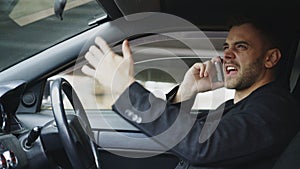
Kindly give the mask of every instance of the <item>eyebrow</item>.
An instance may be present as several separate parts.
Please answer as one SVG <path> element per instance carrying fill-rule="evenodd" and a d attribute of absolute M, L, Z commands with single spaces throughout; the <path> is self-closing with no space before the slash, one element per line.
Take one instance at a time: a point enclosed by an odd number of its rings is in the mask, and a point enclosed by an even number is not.
<path fill-rule="evenodd" d="M 234 46 L 240 44 L 244 44 L 249 45 L 249 43 L 245 41 L 238 41 L 233 43 Z M 226 42 L 222 45 L 224 46 L 222 47 L 230 45 Z"/>

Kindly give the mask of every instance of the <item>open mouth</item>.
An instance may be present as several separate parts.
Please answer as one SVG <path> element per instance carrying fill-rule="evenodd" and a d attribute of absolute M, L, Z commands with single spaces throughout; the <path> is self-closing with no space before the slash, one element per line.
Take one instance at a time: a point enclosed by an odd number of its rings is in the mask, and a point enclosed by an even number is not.
<path fill-rule="evenodd" d="M 233 75 L 237 73 L 238 71 L 237 67 L 233 65 L 228 65 L 226 66 L 225 67 L 225 71 L 227 75 Z"/>

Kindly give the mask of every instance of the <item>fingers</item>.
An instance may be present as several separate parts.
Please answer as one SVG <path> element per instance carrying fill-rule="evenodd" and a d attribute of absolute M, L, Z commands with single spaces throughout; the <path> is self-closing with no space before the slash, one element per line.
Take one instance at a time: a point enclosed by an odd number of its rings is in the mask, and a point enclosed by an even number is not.
<path fill-rule="evenodd" d="M 96 68 L 99 61 L 97 58 L 98 57 L 94 57 L 96 56 L 90 52 L 88 52 L 85 54 L 85 58 L 88 62 L 93 68 Z"/>
<path fill-rule="evenodd" d="M 205 71 L 206 65 L 202 63 L 196 63 L 193 65 L 193 69 L 192 70 L 194 75 L 197 75 L 198 74 L 200 78 L 206 77 L 205 76 Z"/>
<path fill-rule="evenodd" d="M 87 74 L 88 75 L 94 75 L 95 71 L 99 66 L 100 62 L 107 67 L 119 67 L 122 63 L 122 67 L 124 67 L 128 68 L 128 74 L 133 75 L 134 70 L 133 65 L 133 61 L 131 51 L 128 40 L 124 40 L 123 44 L 122 45 L 122 49 L 124 57 L 122 57 L 114 53 L 107 43 L 100 37 L 96 37 L 95 40 L 95 44 L 97 45 L 92 45 L 89 49 L 87 53 L 85 55 L 85 59 L 88 61 L 89 65 L 82 68 L 83 73 Z"/>
<path fill-rule="evenodd" d="M 83 73 L 89 76 L 93 77 L 95 74 L 95 69 L 93 69 L 91 68 L 86 65 L 84 65 L 81 70 Z"/>
<path fill-rule="evenodd" d="M 87 53 L 85 54 L 85 58 L 88 62 L 93 68 L 96 68 L 101 60 L 105 58 L 103 57 L 108 54 L 112 51 L 108 44 L 100 37 L 96 37 L 95 40 L 96 45 L 92 45 L 89 49 Z"/>
<path fill-rule="evenodd" d="M 128 40 L 124 40 L 122 45 L 122 49 L 123 55 L 125 62 L 127 62 L 129 66 L 129 75 L 133 76 L 134 72 L 133 63 L 132 54 L 129 44 Z"/>
<path fill-rule="evenodd" d="M 205 73 L 205 77 L 208 77 L 210 74 L 211 76 L 214 69 L 214 65 L 212 64 L 214 64 L 212 60 L 205 62 L 206 68 Z"/>
<path fill-rule="evenodd" d="M 221 62 L 222 64 L 223 60 L 220 56 L 216 56 L 218 57 L 213 57 L 212 60 L 212 62 Z"/>
<path fill-rule="evenodd" d="M 221 65 L 223 61 L 221 57 L 219 56 L 212 58 L 211 60 L 207 61 L 204 63 L 202 64 L 205 64 L 205 70 L 204 77 L 208 77 L 210 74 L 210 76 L 214 76 L 216 75 L 218 71 L 216 65 L 216 63 L 221 63 Z M 219 71 L 222 71 L 221 67 Z"/>
<path fill-rule="evenodd" d="M 111 48 L 109 46 L 106 42 L 107 41 L 105 41 L 100 37 L 96 37 L 95 42 L 96 44 L 102 52 L 104 56 L 105 55 L 108 54 L 110 51 L 111 53 Z"/>
<path fill-rule="evenodd" d="M 94 76 L 96 69 L 100 61 L 103 60 L 105 55 L 111 52 L 111 50 L 107 43 L 101 38 L 100 37 L 96 37 L 95 41 L 96 45 L 97 46 L 93 45 L 91 46 L 88 51 L 85 55 L 85 59 L 87 60 L 91 67 L 84 65 L 81 70 L 82 70 L 83 73 L 89 76 Z"/>
<path fill-rule="evenodd" d="M 193 66 L 194 69 L 192 70 L 194 71 L 193 74 L 199 73 L 199 77 L 201 78 L 208 77 L 213 67 L 213 65 L 212 61 L 206 61 L 208 62 L 200 63 L 195 63 Z"/>
<path fill-rule="evenodd" d="M 219 56 L 215 57 L 214 56 L 211 60 L 211 63 L 215 64 L 216 62 L 223 63 L 223 59 Z"/>
<path fill-rule="evenodd" d="M 102 51 L 98 48 L 96 46 L 92 45 L 89 49 L 89 51 L 88 51 L 91 55 L 99 57 L 104 55 L 103 54 Z"/>
<path fill-rule="evenodd" d="M 132 57 L 131 53 L 131 49 L 130 49 L 128 40 L 124 40 L 122 46 L 122 51 L 125 59 L 131 59 L 131 55 Z"/>

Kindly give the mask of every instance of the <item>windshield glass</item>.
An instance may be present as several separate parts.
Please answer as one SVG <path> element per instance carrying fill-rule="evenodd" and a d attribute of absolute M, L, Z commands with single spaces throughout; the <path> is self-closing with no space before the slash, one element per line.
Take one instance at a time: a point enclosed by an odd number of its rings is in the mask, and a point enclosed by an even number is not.
<path fill-rule="evenodd" d="M 44 0 L 7 0 L 3 1 L 0 1 L 0 52 L 1 50 L 0 59 L 0 71 L 1 71 L 48 48 L 73 36 L 92 27 L 88 23 L 96 18 L 103 18 L 106 14 L 98 3 L 93 0 L 68 0 L 63 15 L 63 20 L 61 20 L 55 16 L 53 7 L 54 5 L 54 1 Z"/>

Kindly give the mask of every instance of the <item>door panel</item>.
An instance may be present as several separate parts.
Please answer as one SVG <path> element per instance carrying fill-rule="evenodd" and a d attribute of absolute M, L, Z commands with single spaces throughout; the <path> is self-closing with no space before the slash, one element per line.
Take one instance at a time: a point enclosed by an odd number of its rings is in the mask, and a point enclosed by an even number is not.
<path fill-rule="evenodd" d="M 93 113 L 89 112 L 89 117 L 93 116 L 93 118 L 90 118 L 92 123 L 92 127 L 97 125 L 97 129 L 94 128 L 97 144 L 99 145 L 99 149 L 101 161 L 101 165 L 102 169 L 119 169 L 123 168 L 128 169 L 154 169 L 158 168 L 169 169 L 174 169 L 178 162 L 178 158 L 169 152 L 164 152 L 164 147 L 158 143 L 151 139 L 147 139 L 148 137 L 132 126 L 127 122 L 119 116 L 112 112 L 109 115 L 108 113 L 102 114 L 101 118 L 96 118 L 100 116 Z M 98 128 L 102 125 L 102 129 Z M 109 121 L 106 121 L 108 117 Z M 119 130 L 112 130 L 117 129 Z"/>

